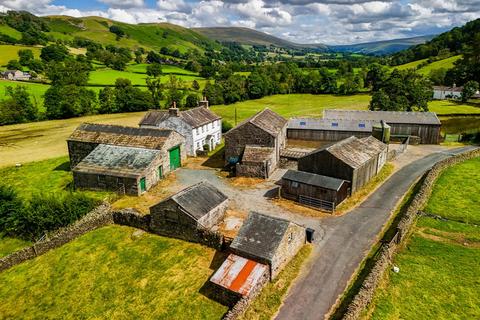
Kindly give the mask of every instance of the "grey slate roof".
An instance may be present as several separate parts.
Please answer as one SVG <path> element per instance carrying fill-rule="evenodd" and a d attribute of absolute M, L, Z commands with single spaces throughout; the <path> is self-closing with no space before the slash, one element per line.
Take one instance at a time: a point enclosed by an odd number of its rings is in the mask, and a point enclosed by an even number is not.
<path fill-rule="evenodd" d="M 438 91 L 444 91 L 457 92 L 461 92 L 463 91 L 463 87 L 457 87 L 439 86 L 433 86 L 433 90 Z"/>
<path fill-rule="evenodd" d="M 345 182 L 344 180 L 326 176 L 316 174 L 307 172 L 292 170 L 288 170 L 281 179 L 283 179 L 297 182 L 326 189 L 338 191 Z"/>
<path fill-rule="evenodd" d="M 289 121 L 278 114 L 267 108 L 265 109 L 261 111 L 249 118 L 245 120 L 228 132 L 226 133 L 227 135 L 243 125 L 247 123 L 250 123 L 263 130 L 271 135 L 276 137 L 282 130 L 287 123 Z"/>
<path fill-rule="evenodd" d="M 228 197 L 218 189 L 211 184 L 205 181 L 202 181 L 183 190 L 172 196 L 171 199 L 184 209 L 190 215 L 197 220 L 208 214 L 211 210 L 218 206 L 228 199 Z"/>
<path fill-rule="evenodd" d="M 99 144 L 92 152 L 73 168 L 73 171 L 117 176 L 122 177 L 136 177 L 142 174 L 161 153 L 159 150 L 109 145 Z"/>
<path fill-rule="evenodd" d="M 237 235 L 234 239 L 230 247 L 234 249 L 239 253 L 242 252 L 252 256 L 257 257 L 271 261 L 275 254 L 277 249 L 287 230 L 291 222 L 287 220 L 278 218 L 252 211 L 244 222 Z"/>
<path fill-rule="evenodd" d="M 253 162 L 260 162 L 265 161 L 271 158 L 274 154 L 274 148 L 269 147 L 265 147 L 254 145 L 246 145 L 244 151 L 242 158 L 242 161 Z"/>
<path fill-rule="evenodd" d="M 376 155 L 386 150 L 388 146 L 387 145 L 376 138 L 372 136 L 368 136 L 368 137 L 361 138 L 360 140 L 365 144 L 369 151 L 371 151 L 373 155 Z"/>
<path fill-rule="evenodd" d="M 323 119 L 344 120 L 364 120 L 379 121 L 383 120 L 388 124 L 420 124 L 441 125 L 440 121 L 434 112 L 407 112 L 385 111 L 350 110 L 326 109 L 323 113 Z"/>
<path fill-rule="evenodd" d="M 288 129 L 296 129 L 319 130 L 341 131 L 364 132 L 372 132 L 372 126 L 378 121 L 370 120 L 339 120 L 315 118 L 291 118 L 288 123 Z"/>
<path fill-rule="evenodd" d="M 179 111 L 179 117 L 193 128 L 196 128 L 222 118 L 208 108 L 204 107 L 197 107 L 187 110 L 183 111 Z M 144 117 L 140 122 L 139 125 L 161 126 L 161 123 L 171 117 L 168 110 L 150 110 Z"/>
<path fill-rule="evenodd" d="M 92 142 L 92 143 L 107 144 L 154 149 L 161 149 L 167 140 L 171 135 L 178 134 L 172 130 L 162 129 L 156 129 L 132 127 L 113 125 L 84 123 L 77 127 L 67 140 L 71 141 Z"/>

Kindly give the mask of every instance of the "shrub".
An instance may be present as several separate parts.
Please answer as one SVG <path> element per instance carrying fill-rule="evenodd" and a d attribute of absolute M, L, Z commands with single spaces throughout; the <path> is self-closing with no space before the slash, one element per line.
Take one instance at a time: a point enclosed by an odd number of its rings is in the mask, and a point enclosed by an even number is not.
<path fill-rule="evenodd" d="M 230 123 L 226 121 L 222 121 L 222 133 L 225 133 L 232 129 L 233 127 Z"/>
<path fill-rule="evenodd" d="M 15 229 L 15 223 L 18 217 L 19 212 L 24 212 L 24 206 L 23 202 L 19 197 L 15 190 L 12 188 L 4 185 L 0 185 L 0 232 L 7 234 L 12 234 Z"/>

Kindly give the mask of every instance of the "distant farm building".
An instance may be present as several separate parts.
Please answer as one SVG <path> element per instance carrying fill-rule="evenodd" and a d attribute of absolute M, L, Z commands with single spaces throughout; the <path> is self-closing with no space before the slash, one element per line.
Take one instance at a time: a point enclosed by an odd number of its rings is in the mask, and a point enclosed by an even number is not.
<path fill-rule="evenodd" d="M 348 181 L 350 183 L 351 193 L 355 192 L 373 178 L 381 169 L 385 163 L 387 158 L 387 146 L 381 142 L 372 137 L 359 139 L 353 136 L 343 140 L 323 147 L 312 152 L 298 160 L 298 170 L 336 178 Z"/>
<path fill-rule="evenodd" d="M 275 278 L 282 269 L 296 254 L 305 243 L 306 239 L 306 233 L 305 228 L 287 220 L 278 218 L 255 212 L 251 212 L 248 217 L 244 222 L 237 235 L 230 246 L 230 250 L 236 255 L 269 266 L 271 279 Z"/>
<path fill-rule="evenodd" d="M 433 99 L 439 100 L 452 99 L 457 99 L 461 97 L 461 94 L 463 90 L 463 87 L 458 87 L 454 85 L 454 86 L 450 87 L 446 86 L 434 86 L 433 89 Z"/>
<path fill-rule="evenodd" d="M 281 187 L 281 195 L 283 198 L 290 199 L 305 205 L 333 212 L 338 205 L 349 196 L 350 192 L 349 183 L 345 180 L 302 171 L 288 170 L 284 175 L 280 181 Z"/>
<path fill-rule="evenodd" d="M 222 119 L 208 108 L 208 101 L 202 101 L 202 106 L 184 111 L 181 111 L 177 108 L 171 108 L 167 111 L 161 111 L 153 110 L 148 112 L 140 122 L 140 127 L 145 128 L 161 128 L 175 130 L 186 137 L 186 144 L 187 154 L 191 156 L 196 156 L 198 151 L 205 151 L 213 150 L 217 145 L 221 143 L 222 133 Z"/>
<path fill-rule="evenodd" d="M 118 146 L 100 144 L 94 150 L 72 169 L 75 188 L 83 188 L 115 191 L 132 195 L 139 195 L 145 192 L 157 183 L 163 176 L 164 159 L 161 150 Z"/>
<path fill-rule="evenodd" d="M 353 135 L 359 138 L 366 137 L 372 134 L 373 126 L 376 121 L 356 120 L 336 120 L 316 118 L 293 118 L 289 120 L 288 125 L 287 136 L 289 139 L 323 141 L 337 141 L 345 139 Z"/>
<path fill-rule="evenodd" d="M 228 197 L 215 187 L 207 182 L 202 182 L 193 185 L 154 205 L 150 209 L 151 220 L 150 227 L 156 233 L 195 242 L 202 242 L 198 239 L 204 236 L 204 231 L 211 230 L 221 222 L 225 214 L 228 203 Z"/>
<path fill-rule="evenodd" d="M 30 73 L 21 71 L 22 70 L 6 70 L 6 71 L 2 73 L 2 75 L 3 79 L 8 80 L 12 80 L 17 81 L 15 80 L 27 81 L 31 79 L 31 77 Z"/>
<path fill-rule="evenodd" d="M 323 118 L 333 122 L 336 120 L 341 121 L 373 121 L 379 124 L 383 119 L 391 128 L 391 136 L 414 136 L 419 137 L 422 144 L 438 144 L 440 141 L 440 135 L 441 123 L 436 114 L 432 112 L 406 112 L 384 111 L 370 111 L 348 110 L 342 110 L 326 109 L 323 114 Z"/>
<path fill-rule="evenodd" d="M 268 109 L 264 110 L 247 119 L 231 130 L 225 136 L 225 159 L 227 164 L 235 165 L 240 163 L 241 168 L 239 173 L 249 176 L 255 176 L 265 178 L 277 167 L 280 159 L 280 151 L 285 147 L 286 133 L 287 125 L 288 121 L 276 113 Z"/>

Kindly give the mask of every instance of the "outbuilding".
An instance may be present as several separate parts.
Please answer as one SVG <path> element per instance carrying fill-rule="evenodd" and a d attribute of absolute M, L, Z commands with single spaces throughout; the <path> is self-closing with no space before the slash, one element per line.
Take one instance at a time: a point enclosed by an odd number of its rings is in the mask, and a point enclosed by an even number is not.
<path fill-rule="evenodd" d="M 205 231 L 214 231 L 215 227 L 223 220 L 228 203 L 228 197 L 209 182 L 203 181 L 187 188 L 160 202 L 150 207 L 151 222 L 150 225 L 151 230 L 159 234 L 194 242 L 203 242 L 198 240 L 205 235 Z"/>
<path fill-rule="evenodd" d="M 287 120 L 271 110 L 267 108 L 247 119 L 225 134 L 225 158 L 226 164 L 235 165 L 243 160 L 242 158 L 247 150 L 247 158 L 250 151 L 255 152 L 261 151 L 257 147 L 271 148 L 272 152 L 270 157 L 270 149 L 263 149 L 262 154 L 269 154 L 264 157 L 264 161 L 269 161 L 270 172 L 274 170 L 279 162 L 280 158 L 280 151 L 285 147 L 286 139 Z M 246 149 L 247 146 L 257 146 L 251 147 Z"/>
<path fill-rule="evenodd" d="M 352 194 L 372 179 L 376 175 L 383 164 L 383 158 L 385 154 L 381 156 L 374 151 L 376 144 L 370 143 L 352 136 L 341 141 L 327 145 L 312 152 L 303 157 L 298 160 L 298 170 L 336 178 L 345 180 L 349 182 Z"/>
<path fill-rule="evenodd" d="M 241 162 L 236 164 L 236 175 L 239 176 L 251 177 L 264 178 L 264 179 L 268 178 L 275 169 L 275 149 L 271 147 L 256 146 L 248 145 L 245 147 Z"/>
<path fill-rule="evenodd" d="M 259 263 L 269 266 L 271 279 L 275 278 L 283 268 L 296 254 L 305 243 L 306 239 L 306 233 L 305 228 L 297 224 L 287 220 L 255 212 L 251 212 L 245 221 L 231 244 L 230 249 L 234 254 Z"/>
<path fill-rule="evenodd" d="M 100 144 L 72 169 L 74 184 L 75 188 L 82 188 L 102 190 L 108 190 L 131 195 L 139 195 L 147 191 L 159 181 L 163 176 L 165 161 L 160 150 L 131 147 L 117 146 Z"/>
<path fill-rule="evenodd" d="M 114 125 L 83 123 L 71 134 L 67 141 L 71 167 L 73 168 L 93 151 L 98 145 L 103 144 L 148 149 L 159 150 L 164 160 L 163 173 L 164 174 L 181 166 L 182 162 L 186 159 L 185 138 L 180 134 L 172 130 L 164 129 L 139 128 Z"/>
<path fill-rule="evenodd" d="M 283 176 L 280 182 L 281 186 L 280 192 L 282 197 L 288 199 L 293 200 L 307 206 L 321 209 L 333 212 L 338 205 L 349 196 L 350 192 L 349 184 L 346 180 L 316 174 L 307 172 L 292 170 L 288 170 Z"/>

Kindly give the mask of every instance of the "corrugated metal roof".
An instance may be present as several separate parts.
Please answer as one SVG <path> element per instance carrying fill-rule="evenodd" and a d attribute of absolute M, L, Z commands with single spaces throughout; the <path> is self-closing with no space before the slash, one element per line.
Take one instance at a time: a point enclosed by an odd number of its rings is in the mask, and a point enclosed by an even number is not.
<path fill-rule="evenodd" d="M 169 137 L 174 134 L 179 134 L 172 130 L 130 127 L 111 125 L 85 123 L 78 126 L 68 139 L 68 140 L 72 141 L 93 142 L 91 143 L 107 144 L 154 149 L 161 149 Z"/>
<path fill-rule="evenodd" d="M 243 296 L 249 296 L 252 289 L 254 289 L 268 269 L 267 266 L 251 260 L 232 254 L 231 253 L 211 278 L 210 281 L 229 290 L 240 294 Z"/>
<path fill-rule="evenodd" d="M 326 176 L 316 174 L 307 172 L 293 170 L 289 170 L 283 175 L 282 179 L 298 182 L 304 184 L 310 185 L 332 190 L 338 191 L 345 182 L 344 180 Z"/>
<path fill-rule="evenodd" d="M 407 112 L 385 111 L 350 110 L 326 109 L 323 113 L 323 119 L 350 120 L 379 121 L 383 120 L 388 124 L 424 124 L 438 125 L 442 124 L 434 112 Z"/>
<path fill-rule="evenodd" d="M 205 215 L 228 199 L 228 197 L 213 185 L 205 181 L 202 181 L 183 190 L 170 197 L 189 214 L 197 220 L 201 218 Z"/>
<path fill-rule="evenodd" d="M 255 162 L 261 162 L 270 159 L 274 153 L 274 148 L 269 147 L 265 147 L 253 145 L 246 145 L 244 151 L 242 159 L 242 161 Z"/>
<path fill-rule="evenodd" d="M 178 116 L 193 128 L 196 128 L 222 118 L 208 108 L 204 107 L 198 107 L 183 111 L 179 111 Z M 161 123 L 171 117 L 168 110 L 163 111 L 155 110 L 150 110 L 139 123 L 141 125 L 160 126 L 161 128 Z"/>
<path fill-rule="evenodd" d="M 231 248 L 244 253 L 268 260 L 272 259 L 291 222 L 287 220 L 278 218 L 255 212 L 251 212 L 245 221 L 231 244 Z"/>
<path fill-rule="evenodd" d="M 265 109 L 261 111 L 249 118 L 245 120 L 238 125 L 227 133 L 227 135 L 232 132 L 246 123 L 250 123 L 261 129 L 265 131 L 271 135 L 276 137 L 282 130 L 287 123 L 289 121 L 278 114 L 267 108 Z"/>
<path fill-rule="evenodd" d="M 352 120 L 312 118 L 291 118 L 288 123 L 288 129 L 295 129 L 318 130 L 342 131 L 365 132 L 372 132 L 372 126 L 378 121 L 370 120 Z"/>
<path fill-rule="evenodd" d="M 84 172 L 125 177 L 137 177 L 143 173 L 157 157 L 161 155 L 161 152 L 157 150 L 132 147 L 128 147 L 109 145 L 100 144 L 72 170 L 78 172 Z"/>

